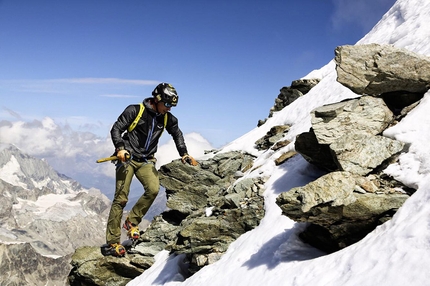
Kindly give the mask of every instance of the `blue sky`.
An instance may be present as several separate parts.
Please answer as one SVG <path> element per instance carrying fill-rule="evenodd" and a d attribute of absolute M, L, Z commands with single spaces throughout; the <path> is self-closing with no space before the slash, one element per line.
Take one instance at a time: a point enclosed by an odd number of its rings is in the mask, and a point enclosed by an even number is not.
<path fill-rule="evenodd" d="M 333 58 L 335 46 L 355 43 L 371 29 L 388 9 L 394 4 L 394 0 L 365 0 L 361 1 L 333 0 L 294 1 L 262 0 L 235 1 L 231 0 L 209 1 L 186 0 L 182 1 L 92 0 L 58 1 L 52 0 L 24 1 L 0 0 L 0 120 L 17 121 L 32 121 L 50 117 L 58 124 L 76 131 L 88 131 L 103 137 L 108 136 L 111 125 L 127 105 L 137 103 L 149 96 L 157 83 L 164 81 L 174 84 L 179 94 L 179 104 L 172 111 L 179 119 L 180 126 L 184 133 L 198 132 L 215 147 L 220 147 L 256 127 L 258 119 L 266 118 L 281 88 L 329 62 Z"/>

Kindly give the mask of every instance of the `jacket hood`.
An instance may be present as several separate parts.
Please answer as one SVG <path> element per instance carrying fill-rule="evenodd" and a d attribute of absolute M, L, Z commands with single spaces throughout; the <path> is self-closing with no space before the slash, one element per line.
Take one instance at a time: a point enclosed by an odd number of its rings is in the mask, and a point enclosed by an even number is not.
<path fill-rule="evenodd" d="M 151 104 L 151 101 L 155 100 L 151 97 L 147 98 L 145 98 L 142 103 L 144 104 L 146 110 L 152 113 L 157 114 L 157 113 L 153 108 Z"/>

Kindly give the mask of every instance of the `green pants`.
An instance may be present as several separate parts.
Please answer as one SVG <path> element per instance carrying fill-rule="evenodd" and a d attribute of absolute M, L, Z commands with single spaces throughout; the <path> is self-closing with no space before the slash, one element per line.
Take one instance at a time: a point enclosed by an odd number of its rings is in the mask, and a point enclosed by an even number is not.
<path fill-rule="evenodd" d="M 110 244 L 113 243 L 119 243 L 121 238 L 121 221 L 124 207 L 128 201 L 128 197 L 133 176 L 134 174 L 144 187 L 144 193 L 132 208 L 128 216 L 130 222 L 136 225 L 140 223 L 143 217 L 147 212 L 159 192 L 159 181 L 158 172 L 152 162 L 144 163 L 146 162 L 140 163 L 132 160 L 129 164 L 119 166 L 116 171 L 116 186 L 115 193 L 108 219 L 106 231 L 106 242 Z"/>

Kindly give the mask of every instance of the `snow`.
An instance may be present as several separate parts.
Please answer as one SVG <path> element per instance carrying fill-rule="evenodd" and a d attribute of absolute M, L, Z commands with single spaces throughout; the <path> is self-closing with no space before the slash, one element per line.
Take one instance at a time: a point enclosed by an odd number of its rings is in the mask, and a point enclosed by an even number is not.
<path fill-rule="evenodd" d="M 272 125 L 293 124 L 287 139 L 294 140 L 295 136 L 310 129 L 310 111 L 319 106 L 358 96 L 336 82 L 334 63 L 330 62 L 320 70 L 311 72 L 307 77 L 322 76 L 322 81 L 307 94 L 277 113 L 262 126 L 253 130 L 227 145 L 220 151 L 243 150 L 258 156 L 254 164 L 262 167 L 244 176 L 271 176 L 266 184 L 265 199 L 266 215 L 257 228 L 243 235 L 233 243 L 219 261 L 204 268 L 185 281 L 182 274 L 184 256 L 169 255 L 166 250 L 156 255 L 156 264 L 127 285 L 209 285 L 213 286 L 220 285 L 298 285 L 429 285 L 430 243 L 430 142 L 430 91 L 426 94 L 420 105 L 397 125 L 385 131 L 384 135 L 406 142 L 409 146 L 409 151 L 401 155 L 398 163 L 391 166 L 384 171 L 407 185 L 417 188 L 417 192 L 407 200 L 391 220 L 378 227 L 359 242 L 338 252 L 327 255 L 301 242 L 297 237 L 304 225 L 293 221 L 282 215 L 280 208 L 274 203 L 277 196 L 293 187 L 305 185 L 322 174 L 298 155 L 279 167 L 272 160 L 293 147 L 288 146 L 281 150 L 260 152 L 253 148 L 253 142 L 265 135 Z M 373 42 L 392 45 L 430 56 L 430 0 L 398 0 L 371 32 L 357 43 L 364 44 Z"/>
<path fill-rule="evenodd" d="M 19 176 L 24 176 L 23 171 L 22 173 L 21 167 L 15 156 L 11 156 L 10 160 L 1 168 L 0 167 L 1 178 L 8 183 L 15 186 L 19 186 L 24 188 L 28 186 L 25 183 L 21 182 L 21 180 Z"/>
<path fill-rule="evenodd" d="M 86 217 L 87 215 L 78 201 L 72 201 L 76 196 L 76 194 L 48 194 L 39 197 L 36 201 L 24 200 L 17 197 L 18 203 L 13 205 L 13 208 L 16 213 L 31 211 L 33 214 L 33 219 L 39 219 L 55 221 L 66 221 L 76 216 Z"/>

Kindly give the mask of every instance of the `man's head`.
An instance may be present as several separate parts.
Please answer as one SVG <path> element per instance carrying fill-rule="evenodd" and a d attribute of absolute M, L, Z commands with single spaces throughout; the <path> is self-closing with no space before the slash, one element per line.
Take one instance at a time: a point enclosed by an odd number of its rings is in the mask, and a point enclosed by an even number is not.
<path fill-rule="evenodd" d="M 163 102 L 165 107 L 170 108 L 177 105 L 178 101 L 178 96 L 176 90 L 171 84 L 165 83 L 161 83 L 153 90 L 152 94 L 156 100 L 156 102 Z"/>

